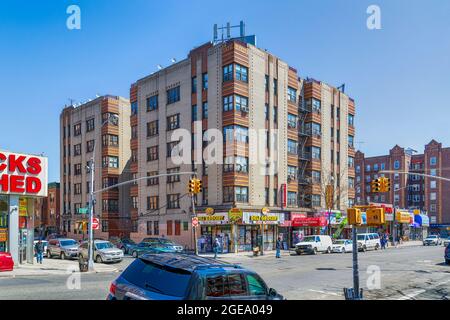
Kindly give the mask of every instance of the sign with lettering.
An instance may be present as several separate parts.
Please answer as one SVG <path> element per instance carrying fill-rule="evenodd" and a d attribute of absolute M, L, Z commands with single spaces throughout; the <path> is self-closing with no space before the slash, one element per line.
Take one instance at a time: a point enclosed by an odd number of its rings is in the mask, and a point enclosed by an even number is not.
<path fill-rule="evenodd" d="M 12 194 L 36 197 L 46 197 L 48 194 L 47 190 L 48 176 L 48 159 L 45 157 L 13 153 L 4 151 L 0 151 L 0 194 Z"/>
<path fill-rule="evenodd" d="M 0 228 L 0 242 L 6 242 L 8 239 L 8 229 L 4 228 Z"/>
<path fill-rule="evenodd" d="M 262 213 L 250 212 L 245 212 L 244 215 L 244 223 L 249 224 L 277 224 L 284 223 L 284 219 L 280 219 L 280 214 L 276 213 L 270 213 L 266 215 L 260 214 Z"/>
<path fill-rule="evenodd" d="M 214 225 L 227 224 L 229 223 L 228 214 L 226 213 L 221 213 L 217 212 L 219 213 L 214 213 L 213 215 L 209 215 L 205 213 L 200 213 L 197 215 L 198 221 L 200 225 Z"/>

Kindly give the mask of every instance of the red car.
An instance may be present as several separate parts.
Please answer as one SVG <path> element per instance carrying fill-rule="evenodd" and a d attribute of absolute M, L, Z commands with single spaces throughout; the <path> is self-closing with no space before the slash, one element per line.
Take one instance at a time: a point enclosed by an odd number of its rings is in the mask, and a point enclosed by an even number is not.
<path fill-rule="evenodd" d="M 12 271 L 14 266 L 14 263 L 12 257 L 10 253 L 2 252 L 0 252 L 0 272 L 3 271 Z"/>

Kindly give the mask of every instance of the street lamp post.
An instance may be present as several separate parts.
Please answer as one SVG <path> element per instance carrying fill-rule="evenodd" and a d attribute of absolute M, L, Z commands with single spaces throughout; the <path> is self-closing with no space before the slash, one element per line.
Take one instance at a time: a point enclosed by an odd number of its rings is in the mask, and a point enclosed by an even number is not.
<path fill-rule="evenodd" d="M 93 154 L 90 163 L 89 167 L 91 175 L 90 190 L 89 213 L 89 231 L 88 229 L 89 234 L 88 267 L 88 271 L 94 271 L 93 250 L 94 243 L 93 234 L 93 227 L 92 227 L 94 212 L 95 201 L 94 188 L 95 174 L 94 176 L 95 168 L 95 157 L 96 143 L 94 139 Z M 118 115 L 114 114 L 110 114 L 106 120 L 101 124 L 100 129 L 106 124 L 113 118 L 118 119 Z"/>

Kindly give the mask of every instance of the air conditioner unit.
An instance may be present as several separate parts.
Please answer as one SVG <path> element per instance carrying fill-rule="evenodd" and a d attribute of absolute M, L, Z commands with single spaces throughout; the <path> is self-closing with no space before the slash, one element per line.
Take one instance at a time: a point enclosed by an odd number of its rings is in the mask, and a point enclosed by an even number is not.
<path fill-rule="evenodd" d="M 292 175 L 288 175 L 288 182 L 293 181 L 297 180 L 296 179 L 296 176 L 291 174 Z"/>
<path fill-rule="evenodd" d="M 249 112 L 248 106 L 241 106 L 241 111 L 247 113 Z"/>

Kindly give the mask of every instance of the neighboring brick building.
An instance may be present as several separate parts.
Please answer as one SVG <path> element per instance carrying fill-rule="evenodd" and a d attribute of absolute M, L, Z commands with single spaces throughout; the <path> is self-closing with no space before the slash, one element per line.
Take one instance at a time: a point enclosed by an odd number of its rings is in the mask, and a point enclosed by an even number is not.
<path fill-rule="evenodd" d="M 88 214 L 80 213 L 79 209 L 88 208 L 91 176 L 88 166 L 93 154 L 95 145 L 95 183 L 94 190 L 99 190 L 130 179 L 128 166 L 130 159 L 130 139 L 131 135 L 130 120 L 131 109 L 128 99 L 116 96 L 105 95 L 78 106 L 69 106 L 64 108 L 60 117 L 60 139 L 61 211 L 61 232 L 73 238 L 78 239 L 87 238 L 87 232 L 76 230 L 77 222 L 88 221 Z M 101 229 L 95 231 L 95 237 L 106 238 L 113 236 L 128 236 L 130 229 L 130 214 L 129 187 L 125 186 L 117 189 L 111 189 L 96 195 L 96 204 L 94 208 L 94 216 L 100 218 L 101 224 Z"/>
<path fill-rule="evenodd" d="M 41 235 L 46 236 L 51 233 L 59 233 L 61 212 L 60 209 L 60 184 L 56 182 L 48 183 L 48 197 L 35 200 L 35 223 L 34 221 L 36 235 Z"/>
<path fill-rule="evenodd" d="M 428 213 L 431 224 L 450 224 L 450 218 L 450 182 L 409 174 L 379 174 L 380 170 L 396 170 L 409 173 L 421 173 L 433 176 L 441 176 L 450 179 L 450 148 L 443 148 L 441 143 L 433 140 L 425 146 L 423 154 L 415 154 L 396 145 L 386 156 L 365 157 L 363 152 L 357 151 L 355 159 L 356 171 L 356 204 L 366 204 L 370 202 L 390 203 L 399 208 L 420 209 Z M 384 194 L 374 194 L 370 192 L 370 182 L 384 175 L 391 179 L 391 192 Z"/>
<path fill-rule="evenodd" d="M 242 250 L 252 243 L 261 230 L 249 220 L 259 215 L 263 207 L 268 207 L 276 222 L 280 222 L 294 212 L 308 213 L 325 207 L 323 183 L 333 176 L 337 194 L 336 209 L 343 209 L 354 204 L 354 126 L 355 102 L 341 91 L 322 82 L 311 79 L 301 79 L 296 70 L 277 57 L 242 40 L 232 39 L 218 44 L 207 43 L 191 51 L 187 58 L 137 81 L 130 88 L 132 138 L 131 136 L 131 172 L 136 179 L 161 173 L 196 170 L 203 184 L 203 192 L 197 196 L 198 213 L 203 214 L 207 208 L 213 208 L 223 221 L 201 224 L 201 233 L 209 235 L 221 234 L 231 237 L 229 250 Z M 181 175 L 176 177 L 143 180 L 131 187 L 133 232 L 131 236 L 138 241 L 147 236 L 165 236 L 193 248 L 191 223 L 192 201 L 186 196 L 189 176 Z M 193 133 L 204 132 L 209 129 L 216 129 L 224 134 L 224 164 L 175 164 L 170 157 L 170 151 L 174 145 L 171 141 L 171 133 L 179 127 Z M 267 173 L 274 165 L 257 162 L 256 144 L 249 133 L 253 129 L 265 129 L 267 157 L 272 143 L 269 138 L 278 132 L 277 150 L 278 164 L 276 174 Z M 243 213 L 241 225 L 229 223 L 228 213 L 231 208 L 241 209 Z M 277 231 L 275 226 L 268 223 L 265 228 L 269 246 L 273 243 Z M 205 150 L 206 142 L 198 144 L 196 138 L 192 139 L 194 159 L 197 149 Z"/>

